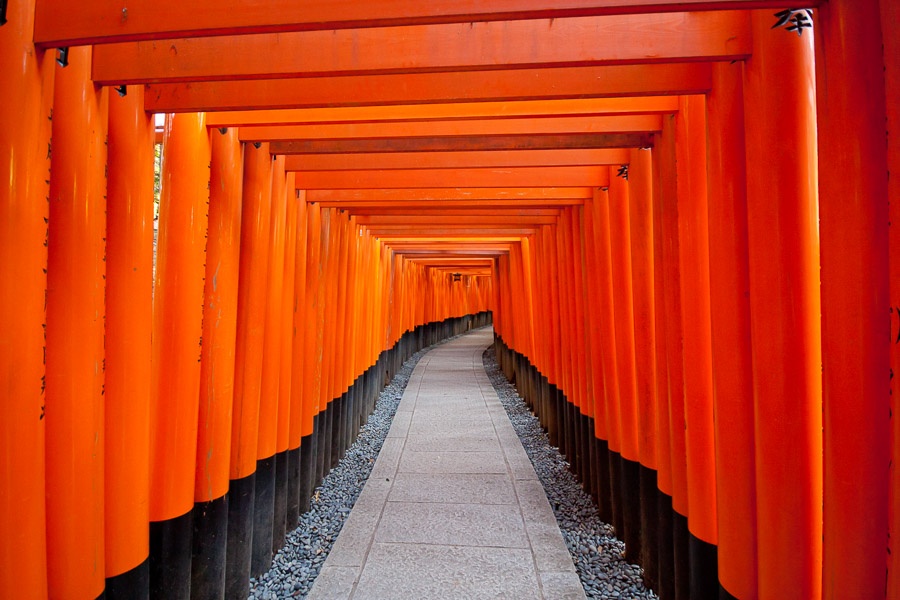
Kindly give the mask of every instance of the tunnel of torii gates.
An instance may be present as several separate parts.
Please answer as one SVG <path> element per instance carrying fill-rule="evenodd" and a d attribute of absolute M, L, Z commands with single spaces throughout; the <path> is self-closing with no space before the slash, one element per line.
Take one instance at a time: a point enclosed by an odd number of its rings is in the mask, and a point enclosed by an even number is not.
<path fill-rule="evenodd" d="M 499 360 L 573 468 L 661 598 L 900 598 L 898 423 L 891 418 L 900 303 L 900 242 L 889 224 L 898 217 L 900 98 L 898 2 L 891 0 L 768 1 L 572 0 L 302 2 L 0 0 L 0 598 L 241 598 L 310 504 L 310 494 L 354 438 L 381 388 L 412 352 L 453 334 L 493 322 Z M 162 147 L 157 249 L 154 255 L 154 149 Z"/>

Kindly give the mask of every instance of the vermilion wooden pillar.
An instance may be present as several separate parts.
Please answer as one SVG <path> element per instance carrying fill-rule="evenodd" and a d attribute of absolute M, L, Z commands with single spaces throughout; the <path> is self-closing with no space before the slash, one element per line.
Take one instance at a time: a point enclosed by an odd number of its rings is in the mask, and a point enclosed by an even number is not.
<path fill-rule="evenodd" d="M 219 597 L 224 593 L 228 512 L 229 469 L 231 452 L 232 410 L 234 391 L 235 350 L 240 252 L 243 157 L 237 129 L 210 129 L 211 144 L 209 223 L 204 288 L 200 397 L 195 484 L 191 590 L 194 597 Z"/>
<path fill-rule="evenodd" d="M 885 317 L 889 304 L 889 237 L 888 170 L 885 137 L 885 76 L 878 2 L 830 0 L 816 11 L 816 90 L 817 94 L 821 260 L 824 459 L 824 497 L 823 598 L 874 598 L 884 594 L 883 569 L 888 541 L 888 502 L 890 450 L 890 326 Z"/>
<path fill-rule="evenodd" d="M 304 356 L 309 358 L 303 362 L 303 394 L 301 435 L 305 441 L 301 442 L 301 475 L 300 510 L 304 513 L 308 508 L 312 491 L 318 483 L 317 457 L 319 449 L 319 401 L 320 375 L 319 362 L 321 343 L 321 330 L 317 327 L 318 319 L 318 311 L 322 308 L 321 293 L 321 214 L 319 206 L 307 204 L 307 246 L 306 299 L 304 313 L 305 338 L 304 343 Z M 303 444 L 306 444 L 307 450 L 303 452 Z"/>
<path fill-rule="evenodd" d="M 295 203 L 293 275 L 293 293 L 288 305 L 289 312 L 283 317 L 293 326 L 293 334 L 289 340 L 291 345 L 290 356 L 290 419 L 288 431 L 288 451 L 291 456 L 289 464 L 289 486 L 286 525 L 288 532 L 296 526 L 303 503 L 302 494 L 304 478 L 304 439 L 303 432 L 304 420 L 303 405 L 308 387 L 304 378 L 305 348 L 307 331 L 306 322 L 307 272 L 307 206 L 305 192 L 295 189 L 295 174 L 289 172 L 287 183 L 288 200 Z"/>
<path fill-rule="evenodd" d="M 297 252 L 298 206 L 301 202 L 297 197 L 294 173 L 286 173 L 284 193 L 287 201 L 285 243 L 284 284 L 281 306 L 282 339 L 280 357 L 278 421 L 277 428 L 276 453 L 278 457 L 276 478 L 277 482 L 275 511 L 276 525 L 273 536 L 273 552 L 283 547 L 286 532 L 294 529 L 300 513 L 296 493 L 299 489 L 299 447 L 300 405 L 292 396 L 294 365 L 293 355 L 296 336 L 303 334 L 295 327 L 294 314 L 297 304 L 295 284 L 297 272 Z M 291 427 L 296 431 L 297 444 L 291 447 Z M 305 258 L 304 254 L 301 280 L 305 282 Z"/>
<path fill-rule="evenodd" d="M 257 576 L 267 571 L 271 566 L 275 511 L 276 481 L 276 452 L 282 341 L 283 329 L 281 320 L 284 277 L 284 258 L 286 226 L 286 206 L 284 157 L 269 156 L 271 179 L 269 198 L 264 200 L 270 202 L 271 212 L 268 240 L 269 244 L 264 316 L 264 334 L 259 405 L 253 535 L 253 546 L 251 562 L 251 576 Z"/>
<path fill-rule="evenodd" d="M 661 529 L 671 530 L 672 543 L 668 548 L 663 538 L 660 544 L 660 583 L 666 594 L 678 599 L 689 598 L 688 527 L 687 519 L 689 514 L 685 423 L 682 308 L 679 237 L 679 206 L 677 202 L 676 136 L 674 115 L 663 118 L 663 128 L 656 145 L 660 174 L 660 189 L 662 196 L 658 205 L 661 222 L 661 233 L 663 241 L 664 301 L 666 328 L 666 356 L 668 379 L 669 452 L 672 480 L 671 511 L 662 510 L 660 515 L 671 514 L 671 522 L 661 522 Z"/>
<path fill-rule="evenodd" d="M 242 204 L 236 335 L 234 396 L 233 403 L 226 565 L 226 598 L 237 598 L 246 593 L 250 575 L 254 509 L 256 461 L 258 449 L 260 392 L 264 342 L 266 298 L 269 257 L 269 239 L 271 207 L 271 182 L 272 162 L 267 144 L 244 144 Z"/>
<path fill-rule="evenodd" d="M 149 425 L 153 266 L 153 207 L 154 122 L 144 110 L 143 86 L 130 86 L 125 97 L 115 94 L 109 101 L 106 292 L 105 470 L 105 519 L 107 598 L 145 597 L 148 593 L 148 567 Z"/>
<path fill-rule="evenodd" d="M 714 84 L 708 99 L 708 159 L 710 288 L 714 385 L 719 583 L 732 598 L 757 598 L 757 572 L 754 416 L 753 408 L 747 231 L 747 211 L 742 64 L 718 63 L 713 66 Z"/>
<path fill-rule="evenodd" d="M 709 246 L 708 227 L 706 121 L 705 97 L 700 96 L 685 96 L 680 99 L 680 109 L 676 123 L 676 134 L 678 174 L 677 189 L 683 343 L 684 395 L 688 494 L 690 543 L 691 598 L 708 598 L 717 595 L 716 545 L 717 541 L 715 452 L 713 414 L 713 387 L 709 280 Z"/>
<path fill-rule="evenodd" d="M 603 364 L 603 374 L 605 385 L 605 412 L 604 416 L 607 426 L 609 455 L 608 460 L 609 480 L 606 484 L 610 492 L 610 512 L 613 518 L 612 523 L 619 528 L 618 534 L 622 535 L 622 504 L 621 487 L 618 483 L 618 462 L 621 456 L 622 446 L 622 427 L 620 417 L 619 375 L 616 336 L 618 325 L 615 316 L 614 276 L 612 263 L 610 210 L 608 188 L 595 189 L 592 201 L 597 247 L 597 286 L 600 293 L 597 300 L 598 314 L 601 325 L 601 337 Z"/>
<path fill-rule="evenodd" d="M 654 283 L 653 194 L 651 153 L 649 149 L 632 149 L 630 153 L 629 180 L 629 216 L 631 249 L 634 328 L 639 447 L 640 463 L 655 472 L 657 466 L 656 423 L 656 342 L 654 312 L 655 302 Z"/>
<path fill-rule="evenodd" d="M 747 152 L 748 222 L 751 330 L 756 433 L 757 505 L 760 597 L 819 598 L 822 586 L 822 392 L 815 100 L 812 36 L 772 28 L 772 13 L 759 11 L 752 14 L 753 56 L 746 62 L 744 78 Z"/>
<path fill-rule="evenodd" d="M 655 309 L 656 301 L 654 259 L 654 179 L 651 152 L 649 148 L 630 150 L 629 181 L 630 192 L 629 217 L 631 239 L 636 379 L 639 433 L 642 559 L 645 581 L 657 588 L 657 488 L 658 451 L 657 412 L 657 349 Z"/>
<path fill-rule="evenodd" d="M 649 573 L 645 569 L 645 580 L 650 583 L 662 600 L 667 600 L 674 596 L 674 573 L 672 555 L 672 525 L 673 513 L 672 506 L 673 486 L 670 411 L 669 367 L 667 354 L 669 321 L 666 311 L 667 294 L 666 289 L 666 241 L 663 234 L 664 228 L 663 215 L 668 205 L 675 206 L 676 182 L 665 180 L 662 156 L 665 152 L 674 155 L 674 135 L 665 136 L 656 135 L 651 161 L 653 176 L 653 191 L 652 206 L 653 224 L 654 323 L 656 370 L 656 401 L 657 463 L 657 492 L 656 555 L 647 557 L 654 564 Z M 663 118 L 670 123 L 673 117 L 668 116 Z M 647 575 L 655 575 L 655 579 L 650 579 Z M 667 148 L 664 141 L 672 148 Z"/>
<path fill-rule="evenodd" d="M 186 598 L 190 596 L 192 540 L 192 526 L 199 406 L 201 345 L 206 242 L 208 221 L 210 145 L 204 113 L 167 116 L 164 136 L 156 278 L 154 292 L 152 354 L 152 391 L 150 415 L 150 588 L 152 597 Z"/>
<path fill-rule="evenodd" d="M 639 461 L 638 418 L 636 391 L 636 369 L 634 353 L 634 331 L 631 238 L 629 219 L 629 186 L 624 177 L 616 176 L 617 169 L 610 166 L 609 206 L 610 218 L 610 231 L 615 319 L 616 361 L 618 371 L 620 412 L 619 416 L 622 440 L 621 455 L 627 460 L 635 462 Z"/>
<path fill-rule="evenodd" d="M 0 28 L 0 88 L 11 91 L 0 105 L 0 212 L 0 270 L 4 273 L 0 286 L 0 382 L 3 393 L 0 405 L 0 489 L 0 597 L 24 596 L 40 600 L 47 596 L 46 548 L 44 375 L 47 271 L 48 198 L 51 122 L 49 118 L 53 101 L 54 65 L 52 55 L 36 50 L 32 44 L 34 0 L 10 3 L 7 9 L 7 23 Z"/>
<path fill-rule="evenodd" d="M 900 5 L 890 0 L 880 0 L 882 33 L 884 48 L 885 81 L 888 139 L 888 169 L 891 174 L 900 173 L 900 93 L 900 41 L 893 33 L 900 28 Z M 900 537 L 900 418 L 892 418 L 891 445 L 891 478 L 890 483 L 888 581 L 887 598 L 900 597 L 900 549 L 897 542 Z M 900 231 L 893 225 L 889 235 L 889 266 L 890 280 L 889 299 L 892 323 L 891 340 L 895 342 L 900 334 L 900 262 L 896 257 L 900 256 Z M 896 415 L 899 408 L 897 401 L 900 396 L 897 373 L 900 373 L 900 344 L 893 343 L 891 347 L 891 368 L 894 375 L 891 381 L 891 415 Z M 890 208 L 889 216 L 892 224 L 900 223 L 900 177 L 891 176 L 889 180 L 888 193 Z"/>
<path fill-rule="evenodd" d="M 604 342 L 602 331 L 604 317 L 599 310 L 602 293 L 612 294 L 611 288 L 604 290 L 599 280 L 601 272 L 600 268 L 599 233 L 597 229 L 597 200 L 592 198 L 584 208 L 585 267 L 584 276 L 587 301 L 589 308 L 586 312 L 587 342 L 589 349 L 588 374 L 590 378 L 591 395 L 588 401 L 593 404 L 594 428 L 593 434 L 596 451 L 594 460 L 595 474 L 594 496 L 602 519 L 607 522 L 612 521 L 609 484 L 609 424 L 607 420 L 607 397 L 609 385 L 604 368 L 606 348 Z M 595 189 L 594 194 L 599 194 L 599 190 Z"/>
<path fill-rule="evenodd" d="M 633 562 L 639 561 L 641 556 L 640 537 L 640 485 L 639 462 L 640 458 L 638 401 L 637 396 L 637 371 L 635 355 L 635 341 L 631 234 L 629 209 L 630 201 L 630 186 L 624 176 L 617 176 L 617 167 L 610 167 L 609 199 L 614 305 L 616 324 L 615 334 L 616 361 L 618 372 L 619 409 L 621 444 L 621 471 L 619 478 L 622 491 L 622 511 L 624 530 L 618 532 L 626 543 L 626 557 Z"/>
<path fill-rule="evenodd" d="M 47 564 L 50 598 L 96 598 L 104 589 L 104 397 L 104 366 L 106 246 L 106 149 L 108 93 L 95 87 L 90 79 L 91 48 L 72 48 L 69 54 L 69 67 L 57 69 L 54 95 L 53 152 L 50 181 L 50 221 L 47 305 L 47 342 L 46 413 L 29 418 L 47 418 L 46 456 Z"/>

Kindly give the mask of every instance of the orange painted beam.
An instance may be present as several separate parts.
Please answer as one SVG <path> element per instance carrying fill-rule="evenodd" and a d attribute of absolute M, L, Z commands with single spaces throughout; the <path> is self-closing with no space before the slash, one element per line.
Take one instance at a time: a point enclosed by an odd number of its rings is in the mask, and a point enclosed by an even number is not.
<path fill-rule="evenodd" d="M 414 260 L 421 258 L 446 258 L 455 257 L 464 259 L 474 257 L 483 256 L 492 260 L 496 257 L 506 253 L 502 251 L 490 252 L 479 252 L 460 250 L 446 250 L 439 252 L 427 252 L 415 250 L 405 250 L 392 244 L 391 248 L 395 253 L 400 254 Z"/>
<path fill-rule="evenodd" d="M 207 124 L 210 128 L 268 125 L 285 125 L 343 123 L 358 123 L 451 120 L 465 119 L 564 116 L 592 116 L 671 113 L 678 110 L 677 96 L 649 96 L 634 98 L 572 98 L 548 100 L 530 100 L 503 102 L 454 103 L 407 106 L 375 106 L 239 111 L 224 111 L 208 115 Z"/>
<path fill-rule="evenodd" d="M 425 3 L 384 0 L 361 3 L 339 3 L 332 0 L 312 0 L 299 5 L 289 0 L 275 0 L 262 7 L 235 0 L 208 4 L 145 0 L 130 1 L 126 9 L 112 3 L 92 3 L 75 6 L 63 0 L 40 0 L 37 4 L 35 40 L 41 46 L 65 46 L 156 39 L 375 27 L 419 25 L 433 23 L 460 23 L 570 17 L 733 9 L 782 8 L 784 3 L 772 0 L 568 0 L 550 5 L 539 0 L 519 0 L 503 2 L 500 6 L 489 3 L 474 3 L 461 0 L 441 0 Z M 818 0 L 801 0 L 791 5 L 800 8 L 819 5 Z"/>
<path fill-rule="evenodd" d="M 492 237 L 516 235 L 530 235 L 537 230 L 539 226 L 513 225 L 508 227 L 494 226 L 477 227 L 470 225 L 456 225 L 452 223 L 442 223 L 432 227 L 411 232 L 408 225 L 374 225 L 366 228 L 374 235 L 380 237 L 388 237 L 392 235 L 405 237 L 434 238 L 446 236 L 483 236 Z"/>
<path fill-rule="evenodd" d="M 422 152 L 304 155 L 286 155 L 286 171 L 343 171 L 360 169 L 369 170 L 386 170 L 420 168 L 431 169 L 445 169 L 486 167 L 565 166 L 618 165 L 628 163 L 628 151 L 624 149 L 590 149 L 586 150 L 561 149 L 555 150 L 482 151 L 460 152 Z"/>
<path fill-rule="evenodd" d="M 508 151 L 570 149 L 597 149 L 647 147 L 651 145 L 651 139 L 647 132 L 654 130 L 648 129 L 630 133 L 553 133 L 549 133 L 497 135 L 478 133 L 463 135 L 388 136 L 351 139 L 306 139 L 272 142 L 272 152 L 276 154 L 304 154 L 309 155 L 326 154 L 387 153 L 471 151 Z M 659 128 L 648 123 L 648 127 Z"/>
<path fill-rule="evenodd" d="M 506 199 L 485 200 L 432 200 L 378 201 L 331 200 L 321 201 L 317 204 L 323 207 L 337 207 L 363 214 L 367 211 L 402 210 L 425 210 L 438 208 L 445 208 L 477 210 L 486 208 L 490 210 L 522 208 L 533 209 L 556 209 L 567 206 L 583 204 L 584 200 L 572 199 L 521 200 Z"/>
<path fill-rule="evenodd" d="M 553 135 L 592 133 L 626 133 L 659 131 L 661 127 L 660 115 L 608 115 L 604 116 L 570 116 L 534 118 L 495 118 L 437 121 L 416 121 L 363 123 L 254 126 L 240 127 L 239 134 L 242 141 L 256 142 L 263 141 L 277 142 L 311 140 L 365 140 L 397 138 L 439 138 L 443 137 Z M 279 154 L 283 152 L 277 147 L 272 152 Z"/>
<path fill-rule="evenodd" d="M 442 225 L 438 227 L 428 229 L 428 236 L 433 238 L 446 237 L 456 238 L 460 236 L 490 238 L 503 238 L 511 236 L 520 236 L 534 234 L 538 227 L 516 226 L 507 227 L 487 226 L 482 228 L 463 226 L 455 227 L 451 225 Z M 382 226 L 368 228 L 375 236 L 388 241 L 393 238 L 406 238 L 409 234 L 408 227 L 402 227 L 394 228 Z"/>
<path fill-rule="evenodd" d="M 593 98 L 695 94 L 708 92 L 712 83 L 710 65 L 706 63 L 680 63 L 674 64 L 610 65 L 587 67 L 528 68 L 496 71 L 444 72 L 397 75 L 374 75 L 232 81 L 155 84 L 148 87 L 145 99 L 146 110 L 153 112 L 187 112 L 196 111 L 366 106 L 371 105 L 420 104 L 455 102 L 528 100 L 548 100 L 566 98 Z"/>
<path fill-rule="evenodd" d="M 720 11 L 716 12 L 543 19 L 506 22 L 462 23 L 362 29 L 291 32 L 274 36 L 267 34 L 178 39 L 164 42 L 129 42 L 98 46 L 94 52 L 92 78 L 103 85 L 368 74 L 396 74 L 548 66 L 557 67 L 636 63 L 663 63 L 693 61 L 740 60 L 750 55 L 749 15 L 743 11 Z"/>
<path fill-rule="evenodd" d="M 297 172 L 296 183 L 298 189 L 315 190 L 364 189 L 380 188 L 387 189 L 441 187 L 455 188 L 467 185 L 478 187 L 493 187 L 504 188 L 514 186 L 545 187 L 574 187 L 607 185 L 609 177 L 605 167 L 545 167 L 540 169 L 532 168 L 431 170 L 423 169 L 396 171 L 353 171 L 335 172 L 323 171 Z"/>
<path fill-rule="evenodd" d="M 559 219 L 558 215 L 545 215 L 509 214 L 496 216 L 480 215 L 445 215 L 438 211 L 432 211 L 433 214 L 421 215 L 364 215 L 355 217 L 358 224 L 366 226 L 370 229 L 389 227 L 416 227 L 424 225 L 458 226 L 456 225 L 483 226 L 530 224 L 556 224 Z"/>
<path fill-rule="evenodd" d="M 514 217 L 524 216 L 533 217 L 551 217 L 560 216 L 560 208 L 531 208 L 520 206 L 509 206 L 501 208 L 472 208 L 462 209 L 453 207 L 447 208 L 443 206 L 396 206 L 386 204 L 382 207 L 368 208 L 361 208 L 354 206 L 350 206 L 344 209 L 349 213 L 358 217 L 397 217 L 406 218 L 411 216 L 424 218 L 445 217 L 507 216 Z M 357 223 L 364 224 L 361 219 L 357 219 Z"/>
<path fill-rule="evenodd" d="M 480 266 L 484 266 L 493 264 L 493 259 L 488 257 L 476 258 L 450 257 L 411 257 L 410 260 L 418 264 L 432 265 L 436 266 L 457 265 Z"/>

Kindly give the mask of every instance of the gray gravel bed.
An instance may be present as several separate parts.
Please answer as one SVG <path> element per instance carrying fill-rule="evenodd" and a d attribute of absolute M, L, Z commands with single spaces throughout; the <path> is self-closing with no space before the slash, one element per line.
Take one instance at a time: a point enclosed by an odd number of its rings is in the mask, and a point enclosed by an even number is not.
<path fill-rule="evenodd" d="M 623 542 L 616 538 L 612 527 L 600 519 L 596 506 L 569 469 L 569 465 L 557 448 L 551 445 L 537 418 L 519 396 L 514 386 L 505 378 L 497 363 L 493 347 L 488 347 L 483 356 L 485 369 L 526 451 L 545 490 L 588 598 L 613 599 L 656 599 L 656 594 L 643 585 L 640 566 L 627 563 L 623 557 L 625 547 Z"/>
<path fill-rule="evenodd" d="M 306 598 L 364 485 L 368 478 L 387 435 L 401 398 L 416 365 L 422 356 L 435 345 L 420 351 L 407 360 L 388 386 L 380 393 L 373 412 L 361 429 L 357 439 L 337 465 L 324 479 L 323 483 L 314 491 L 310 510 L 300 516 L 298 527 L 287 535 L 285 545 L 273 558 L 272 568 L 261 576 L 250 580 L 249 600 L 277 600 L 289 598 Z"/>

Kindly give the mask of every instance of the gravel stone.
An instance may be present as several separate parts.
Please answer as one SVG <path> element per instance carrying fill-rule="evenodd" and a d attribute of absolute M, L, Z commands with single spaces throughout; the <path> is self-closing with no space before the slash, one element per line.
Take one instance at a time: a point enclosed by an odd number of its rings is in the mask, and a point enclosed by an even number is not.
<path fill-rule="evenodd" d="M 616 538 L 612 526 L 602 521 L 592 498 L 583 489 L 557 448 L 550 445 L 548 437 L 537 419 L 499 368 L 493 347 L 489 347 L 483 354 L 483 362 L 487 373 L 516 431 L 546 493 L 588 598 L 609 599 L 656 599 L 657 595 L 643 584 L 641 566 L 625 562 L 624 557 L 625 543 Z"/>
<path fill-rule="evenodd" d="M 286 535 L 285 546 L 275 554 L 270 571 L 256 578 L 251 578 L 248 600 L 279 600 L 291 598 L 306 598 L 350 512 L 370 474 L 387 435 L 401 398 L 416 365 L 422 356 L 435 346 L 431 346 L 418 352 L 406 361 L 390 383 L 380 394 L 373 412 L 360 430 L 358 437 L 335 468 L 324 478 L 323 482 L 313 493 L 310 510 L 300 516 L 298 527 Z M 435 345 L 441 345 L 454 338 L 449 338 Z"/>
<path fill-rule="evenodd" d="M 485 368 L 545 490 L 588 598 L 611 599 L 656 599 L 657 595 L 643 586 L 640 566 L 628 564 L 624 559 L 624 543 L 616 538 L 611 526 L 601 521 L 592 499 L 581 487 L 557 449 L 551 446 L 540 424 L 499 369 L 491 346 L 483 355 Z M 385 440 L 405 388 L 417 363 L 430 348 L 418 352 L 409 359 L 379 396 L 374 411 L 345 455 L 314 492 L 310 511 L 300 516 L 298 527 L 287 535 L 285 546 L 274 556 L 271 571 L 250 580 L 248 600 L 306 598 L 330 550 L 371 472 L 375 460 Z"/>

